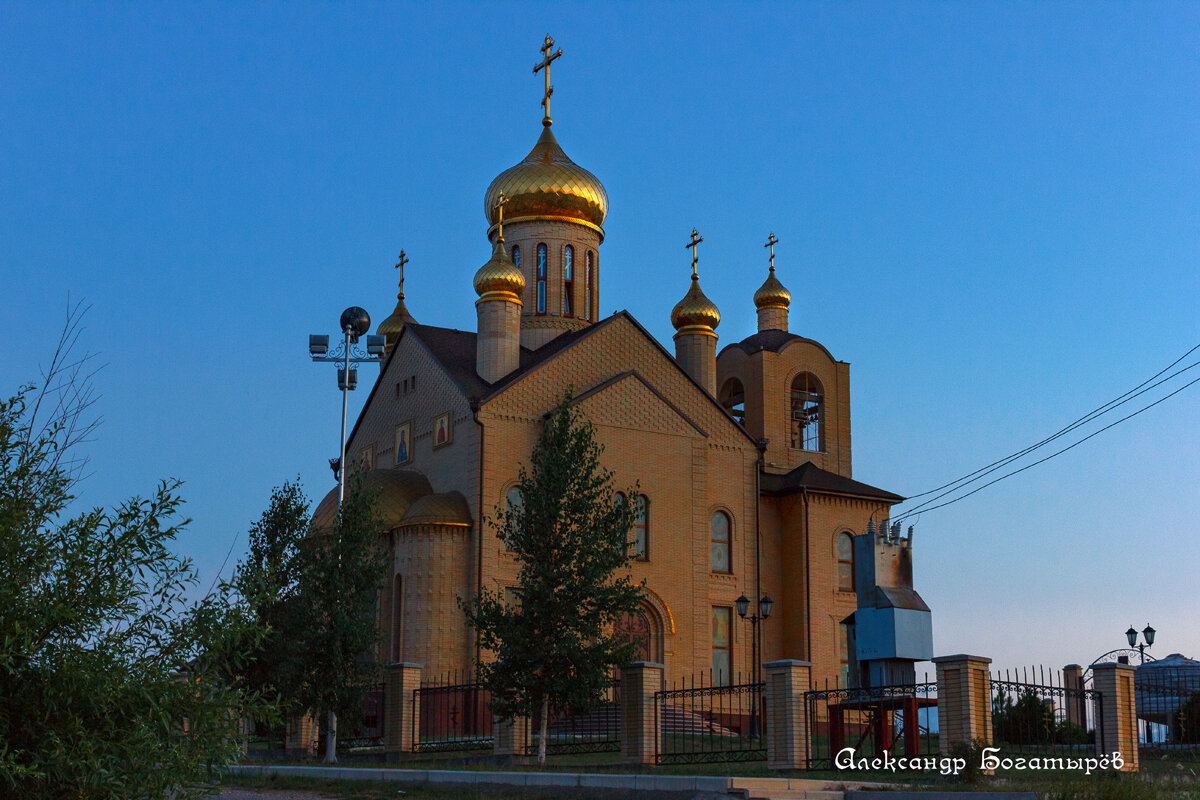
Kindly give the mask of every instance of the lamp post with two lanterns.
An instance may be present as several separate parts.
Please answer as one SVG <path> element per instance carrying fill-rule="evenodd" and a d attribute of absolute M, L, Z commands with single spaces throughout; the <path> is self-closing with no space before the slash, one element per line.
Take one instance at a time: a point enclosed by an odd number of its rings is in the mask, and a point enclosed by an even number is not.
<path fill-rule="evenodd" d="M 1141 665 L 1145 663 L 1145 650 L 1153 645 L 1155 638 L 1156 631 L 1148 624 L 1141 632 L 1144 638 L 1144 643 L 1138 643 L 1138 631 L 1131 625 L 1129 629 L 1125 632 L 1129 644 L 1131 648 L 1136 648 L 1139 652 Z"/>
<path fill-rule="evenodd" d="M 758 601 L 758 613 L 747 616 L 750 604 L 750 600 L 742 593 L 735 601 L 735 607 L 740 618 L 750 620 L 752 627 L 752 675 L 755 686 L 760 683 L 760 678 L 758 623 L 770 616 L 774 602 L 768 595 L 764 594 Z M 759 702 L 757 699 L 752 705 L 750 734 L 752 738 L 758 736 L 758 708 Z"/>

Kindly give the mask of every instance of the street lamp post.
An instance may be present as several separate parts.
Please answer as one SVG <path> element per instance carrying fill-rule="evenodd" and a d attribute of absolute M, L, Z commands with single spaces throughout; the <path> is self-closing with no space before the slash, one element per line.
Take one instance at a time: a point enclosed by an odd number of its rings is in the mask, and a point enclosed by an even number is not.
<path fill-rule="evenodd" d="M 339 449 L 339 457 L 334 468 L 339 480 L 338 510 L 339 516 L 344 499 L 345 479 L 346 434 L 348 410 L 348 392 L 357 387 L 357 368 L 351 368 L 351 363 L 377 362 L 381 360 L 385 351 L 386 337 L 379 335 L 366 335 L 366 352 L 356 347 L 360 339 L 370 328 L 370 315 L 360 307 L 354 306 L 344 310 L 339 321 L 344 340 L 336 346 L 332 353 L 329 352 L 329 335 L 309 335 L 309 351 L 313 362 L 328 362 L 342 364 L 337 371 L 338 385 L 343 395 Z"/>
<path fill-rule="evenodd" d="M 1144 643 L 1138 643 L 1138 631 L 1131 626 L 1125 633 L 1129 644 L 1131 648 L 1136 647 L 1139 652 L 1141 665 L 1145 663 L 1145 649 L 1152 646 L 1155 639 L 1156 631 L 1148 624 L 1141 632 L 1144 638 Z"/>
<path fill-rule="evenodd" d="M 738 615 L 743 619 L 749 619 L 752 626 L 752 658 L 753 666 L 752 675 L 755 686 L 760 683 L 760 677 L 758 623 L 770 616 L 774 602 L 768 595 L 764 594 L 758 601 L 758 613 L 747 616 L 749 609 L 750 601 L 743 593 L 735 601 L 735 605 Z M 758 735 L 758 708 L 759 702 L 757 699 L 752 705 L 750 736 L 755 739 Z"/>
<path fill-rule="evenodd" d="M 329 352 L 329 335 L 313 334 L 309 336 L 309 353 L 314 362 L 340 363 L 337 373 L 339 388 L 342 392 L 342 405 L 339 452 L 335 470 L 339 483 L 337 514 L 339 521 L 345 494 L 346 436 L 348 409 L 348 392 L 355 389 L 357 384 L 357 368 L 351 368 L 351 363 L 378 362 L 384 357 L 386 337 L 381 335 L 367 335 L 365 352 L 357 347 L 359 340 L 370 328 L 370 315 L 361 307 L 353 306 L 344 310 L 340 318 L 340 327 L 344 340 Z M 336 713 L 329 711 L 328 722 L 326 762 L 336 762 L 336 755 L 333 744 L 336 740 L 337 720 Z"/>

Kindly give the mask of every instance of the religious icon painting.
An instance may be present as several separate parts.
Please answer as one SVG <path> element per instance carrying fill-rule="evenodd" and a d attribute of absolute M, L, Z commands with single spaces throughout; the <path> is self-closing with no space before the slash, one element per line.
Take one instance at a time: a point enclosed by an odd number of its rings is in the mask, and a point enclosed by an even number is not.
<path fill-rule="evenodd" d="M 445 445 L 451 443 L 451 434 L 450 413 L 445 413 L 435 418 L 434 425 L 434 447 Z"/>
<path fill-rule="evenodd" d="M 412 458 L 411 448 L 412 432 L 412 422 L 409 420 L 396 426 L 394 436 L 394 459 L 396 465 L 402 465 L 410 462 Z"/>
<path fill-rule="evenodd" d="M 366 471 L 373 469 L 375 465 L 375 447 L 373 443 L 372 445 L 360 449 L 358 456 L 359 465 L 361 470 Z"/>

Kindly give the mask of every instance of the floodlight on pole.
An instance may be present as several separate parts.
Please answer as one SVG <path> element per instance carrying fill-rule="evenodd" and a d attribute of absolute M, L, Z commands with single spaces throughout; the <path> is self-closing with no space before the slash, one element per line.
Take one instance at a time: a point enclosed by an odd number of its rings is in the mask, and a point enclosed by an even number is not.
<path fill-rule="evenodd" d="M 380 362 L 384 357 L 386 340 L 384 336 L 366 335 L 365 350 L 358 346 L 359 340 L 370 328 L 370 316 L 366 310 L 356 305 L 343 310 L 339 321 L 343 339 L 330 353 L 328 335 L 314 334 L 309 335 L 309 351 L 312 361 L 335 363 L 339 365 L 337 369 L 337 385 L 343 396 L 339 450 L 339 458 L 329 462 L 337 477 L 339 485 L 338 502 L 338 515 L 340 515 L 345 493 L 346 433 L 348 409 L 348 392 L 357 389 L 358 370 L 350 365 L 367 362 Z"/>

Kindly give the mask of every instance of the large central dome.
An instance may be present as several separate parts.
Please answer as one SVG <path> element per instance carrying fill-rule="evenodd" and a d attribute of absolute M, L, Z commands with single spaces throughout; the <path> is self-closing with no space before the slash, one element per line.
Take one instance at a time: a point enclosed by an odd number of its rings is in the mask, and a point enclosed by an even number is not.
<path fill-rule="evenodd" d="M 503 172 L 492 181 L 485 194 L 485 213 L 490 224 L 495 225 L 498 219 L 496 204 L 502 191 L 507 200 L 504 215 L 506 223 L 532 217 L 566 218 L 601 228 L 607 213 L 608 199 L 604 187 L 594 175 L 569 159 L 558 144 L 550 128 L 546 126 L 536 145 L 523 161 Z"/>

